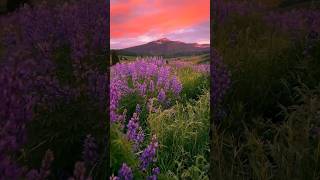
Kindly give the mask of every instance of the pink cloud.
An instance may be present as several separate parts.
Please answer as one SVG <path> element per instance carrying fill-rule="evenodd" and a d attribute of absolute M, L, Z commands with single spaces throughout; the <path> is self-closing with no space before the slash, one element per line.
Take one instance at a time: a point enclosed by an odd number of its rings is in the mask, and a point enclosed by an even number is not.
<path fill-rule="evenodd" d="M 112 0 L 110 5 L 111 11 L 110 27 L 111 35 L 111 39 L 124 38 L 131 38 L 145 35 L 146 34 L 165 34 L 196 25 L 208 21 L 210 16 L 210 0 L 170 0 Z"/>

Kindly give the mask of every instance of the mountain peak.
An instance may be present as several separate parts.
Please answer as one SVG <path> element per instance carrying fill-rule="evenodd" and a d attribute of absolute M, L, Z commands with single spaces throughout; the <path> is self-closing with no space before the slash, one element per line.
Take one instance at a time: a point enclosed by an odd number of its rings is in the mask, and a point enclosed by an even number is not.
<path fill-rule="evenodd" d="M 172 41 L 167 38 L 162 38 L 155 41 L 156 42 L 167 42 Z"/>
<path fill-rule="evenodd" d="M 168 38 L 160 38 L 162 39 L 155 40 L 148 43 L 132 47 L 126 48 L 121 50 L 123 53 L 139 55 L 150 55 L 155 56 L 162 55 L 160 56 L 175 55 L 175 56 L 182 55 L 189 55 L 207 53 L 211 50 L 210 49 L 209 45 L 206 45 L 194 43 L 187 43 L 180 41 L 169 40 Z"/>

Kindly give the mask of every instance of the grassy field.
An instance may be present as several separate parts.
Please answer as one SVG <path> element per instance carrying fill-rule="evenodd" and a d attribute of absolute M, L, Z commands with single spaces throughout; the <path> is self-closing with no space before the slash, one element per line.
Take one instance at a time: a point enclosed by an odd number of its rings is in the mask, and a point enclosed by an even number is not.
<path fill-rule="evenodd" d="M 160 170 L 160 174 L 156 174 L 159 179 L 208 179 L 209 161 L 209 127 L 210 121 L 209 114 L 209 85 L 208 72 L 201 72 L 197 71 L 197 63 L 201 57 L 189 57 L 189 59 L 178 61 L 184 66 L 176 66 L 169 60 L 169 64 L 165 64 L 158 66 L 160 69 L 169 67 L 172 74 L 179 80 L 182 88 L 177 95 L 172 96 L 168 90 L 166 93 L 168 103 L 162 104 L 158 94 L 162 86 L 158 86 L 154 89 L 148 86 L 144 96 L 133 93 L 140 91 L 133 86 L 133 92 L 122 96 L 120 103 L 120 109 L 126 109 L 127 117 L 125 123 L 117 122 L 111 124 L 111 168 L 114 175 L 122 177 L 119 170 L 124 163 L 128 165 L 132 171 L 134 179 L 144 179 L 147 177 L 153 176 L 152 169 L 158 167 Z M 134 112 L 139 114 L 139 123 L 145 134 L 145 139 L 139 146 L 141 149 L 137 151 L 132 150 L 133 144 L 127 134 L 130 130 L 126 123 L 133 116 Z M 156 150 L 156 160 L 149 164 L 146 171 L 141 170 L 141 153 L 144 152 L 153 135 L 156 135 L 159 146 Z M 130 64 L 135 68 L 141 66 L 147 69 L 153 67 L 152 60 L 147 58 L 143 62 L 139 64 L 141 60 L 133 61 L 128 61 L 131 63 L 120 63 L 110 69 L 115 69 L 111 74 L 111 88 L 112 86 L 112 79 L 117 77 L 117 68 L 127 64 L 127 68 L 129 72 L 134 71 L 130 66 Z M 148 73 L 142 74 L 138 71 L 132 74 L 138 73 L 141 78 L 136 81 L 149 83 Z M 154 112 L 144 106 L 152 99 L 153 105 Z M 158 74 L 151 77 L 156 82 L 162 75 Z M 141 111 L 135 110 L 136 104 L 140 105 Z M 172 78 L 166 78 L 166 81 L 170 82 Z M 130 74 L 125 81 L 130 81 Z"/>

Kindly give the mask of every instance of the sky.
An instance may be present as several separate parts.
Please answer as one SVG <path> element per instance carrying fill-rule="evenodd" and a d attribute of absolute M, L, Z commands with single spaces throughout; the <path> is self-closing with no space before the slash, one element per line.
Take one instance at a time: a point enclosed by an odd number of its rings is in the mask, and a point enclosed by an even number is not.
<path fill-rule="evenodd" d="M 138 45 L 162 38 L 167 38 L 171 40 L 187 42 L 188 43 L 204 43 L 209 44 L 210 40 L 210 0 L 111 0 L 110 3 L 111 16 L 110 21 L 110 43 L 111 49 L 119 49 Z"/>

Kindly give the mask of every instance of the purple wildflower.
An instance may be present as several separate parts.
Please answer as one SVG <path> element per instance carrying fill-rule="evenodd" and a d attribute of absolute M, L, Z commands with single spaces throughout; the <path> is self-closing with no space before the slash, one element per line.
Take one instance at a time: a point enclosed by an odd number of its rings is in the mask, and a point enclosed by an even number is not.
<path fill-rule="evenodd" d="M 177 95 L 181 92 L 182 88 L 182 85 L 180 81 L 179 82 L 175 76 L 172 80 L 172 84 L 171 84 L 174 94 Z"/>
<path fill-rule="evenodd" d="M 32 8 L 25 7 L 0 18 L 1 34 L 1 40 L 3 40 L 3 48 L 0 70 L 0 117 L 1 121 L 0 126 L 1 131 L 0 136 L 0 177 L 6 179 L 24 179 L 22 169 L 13 157 L 21 148 L 26 141 L 26 124 L 32 121 L 34 107 L 37 105 L 48 109 L 58 100 L 63 100 L 67 102 L 72 98 L 77 98 L 79 94 L 87 93 L 92 99 L 92 95 L 101 98 L 101 104 L 105 104 L 106 89 L 106 73 L 95 73 L 91 77 L 87 76 L 90 71 L 97 72 L 96 65 L 89 66 L 81 62 L 83 57 L 95 58 L 92 54 L 103 54 L 107 40 L 105 37 L 107 26 L 107 10 L 105 1 L 97 0 L 82 0 L 64 6 L 58 5 L 54 7 L 44 4 Z M 70 49 L 72 58 L 72 64 L 74 68 L 74 73 L 80 74 L 76 78 L 76 84 L 81 83 L 78 88 L 68 85 L 61 85 L 56 75 L 58 69 L 55 56 L 60 49 L 66 50 L 65 45 Z M 46 177 L 49 172 L 49 166 L 52 160 L 50 152 L 47 152 L 40 170 L 32 170 L 27 174 L 27 178 L 37 179 L 37 177 Z M 86 92 L 89 88 L 91 92 Z M 82 83 L 87 80 L 91 81 Z M 90 88 L 94 87 L 94 91 Z"/>
<path fill-rule="evenodd" d="M 148 176 L 147 179 L 148 180 L 157 180 L 158 179 L 156 175 L 150 175 L 152 176 Z"/>
<path fill-rule="evenodd" d="M 152 175 L 147 177 L 147 180 L 157 180 L 157 178 L 158 180 L 157 175 L 160 174 L 160 170 L 159 167 L 156 167 L 152 169 Z"/>
<path fill-rule="evenodd" d="M 160 102 L 164 102 L 166 97 L 166 95 L 163 89 L 162 88 L 159 92 L 158 97 L 158 101 Z"/>
<path fill-rule="evenodd" d="M 139 124 L 139 118 L 137 113 L 134 113 L 132 117 L 129 121 L 127 125 L 127 137 L 130 141 L 134 142 L 134 150 L 137 150 L 141 142 L 142 143 L 144 139 L 144 133 L 142 129 Z"/>
<path fill-rule="evenodd" d="M 155 85 L 157 85 L 157 89 L 163 89 L 162 95 L 164 95 L 170 92 L 175 92 L 177 96 L 180 93 L 181 89 L 179 84 L 181 84 L 178 78 L 171 72 L 171 68 L 165 64 L 165 61 L 161 58 L 153 57 L 149 57 L 143 59 L 138 57 L 136 61 L 129 63 L 119 63 L 111 67 L 110 92 L 110 112 L 111 122 L 117 122 L 120 120 L 120 116 L 118 110 L 119 103 L 122 98 L 129 94 L 137 92 L 140 96 L 144 97 L 146 104 L 148 99 L 159 96 Z M 162 96 L 163 100 L 163 102 L 166 98 L 166 96 Z"/>
<path fill-rule="evenodd" d="M 138 103 L 136 106 L 136 111 L 138 114 L 141 113 L 141 107 Z"/>
<path fill-rule="evenodd" d="M 133 178 L 133 174 L 131 168 L 125 163 L 123 163 L 121 168 L 118 173 L 118 177 L 119 176 L 121 180 L 132 180 Z"/>
<path fill-rule="evenodd" d="M 141 95 L 141 96 L 145 96 L 147 91 L 147 85 L 145 82 L 139 85 L 139 91 Z"/>
<path fill-rule="evenodd" d="M 150 80 L 149 85 L 149 90 L 150 92 L 154 92 L 155 88 L 154 85 L 154 81 L 152 80 Z"/>
<path fill-rule="evenodd" d="M 157 175 L 160 173 L 160 168 L 158 167 L 156 167 L 152 169 L 152 174 Z"/>
<path fill-rule="evenodd" d="M 156 135 L 153 135 L 151 142 L 147 147 L 142 153 L 139 158 L 140 160 L 140 169 L 144 171 L 147 169 L 149 164 L 156 161 L 155 156 L 156 156 L 156 152 L 158 148 L 158 143 Z"/>
<path fill-rule="evenodd" d="M 221 58 L 215 50 L 213 52 L 213 58 L 211 74 L 211 78 L 213 89 L 211 95 L 211 100 L 213 105 L 215 106 L 221 101 L 223 97 L 230 85 L 230 74 L 229 72 L 223 63 Z"/>

